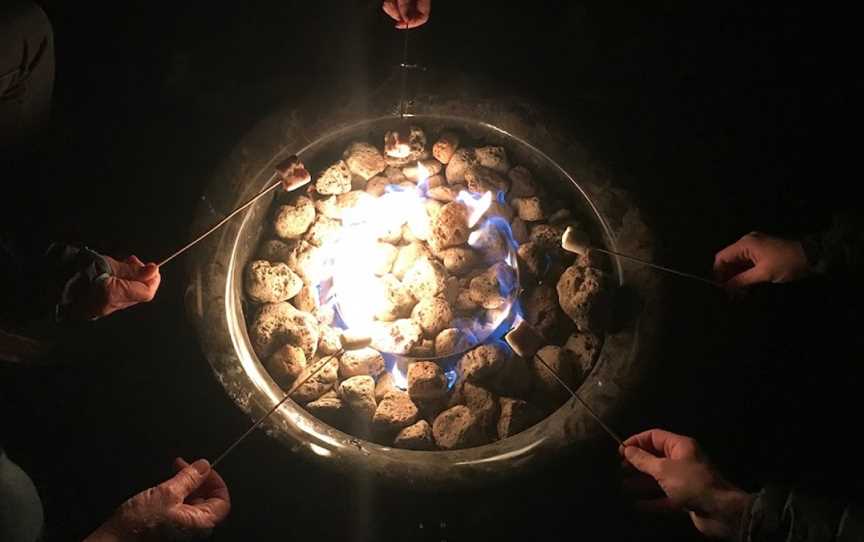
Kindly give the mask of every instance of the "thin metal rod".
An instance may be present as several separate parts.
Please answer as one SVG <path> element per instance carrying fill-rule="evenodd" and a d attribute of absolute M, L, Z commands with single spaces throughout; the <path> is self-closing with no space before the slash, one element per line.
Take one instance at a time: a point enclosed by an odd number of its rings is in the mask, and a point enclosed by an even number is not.
<path fill-rule="evenodd" d="M 534 357 L 548 370 L 563 388 L 573 396 L 587 411 L 591 416 L 605 431 L 608 435 L 620 445 L 623 445 L 623 441 L 616 432 L 612 430 L 609 426 L 605 424 L 589 405 L 565 382 L 561 378 L 539 354 L 535 353 Z"/>
<path fill-rule="evenodd" d="M 275 173 L 270 179 L 271 183 L 275 179 L 277 180 L 237 208 L 205 232 L 160 262 L 158 268 L 169 262 L 189 249 L 218 229 L 233 217 L 253 204 L 258 200 L 279 186 L 283 182 L 279 178 L 279 174 Z"/>
<path fill-rule="evenodd" d="M 716 281 L 697 275 L 681 271 L 660 265 L 638 258 L 628 255 L 600 248 L 592 247 L 589 249 L 592 250 L 618 257 L 638 263 L 655 269 L 698 281 L 718 287 L 722 287 L 722 284 Z"/>
<path fill-rule="evenodd" d="M 291 396 L 295 392 L 304 384 L 309 380 L 315 376 L 334 359 L 344 353 L 344 349 L 340 349 L 339 351 L 319 361 L 320 365 L 305 378 L 293 384 L 285 396 L 230 445 L 210 464 L 215 468 L 229 453 L 241 443 L 260 425 L 282 406 Z"/>
<path fill-rule="evenodd" d="M 407 29 L 403 31 L 403 57 L 401 65 L 401 79 L 400 102 L 400 119 L 404 119 L 406 111 L 405 101 L 407 72 L 408 68 L 408 42 L 409 32 Z"/>

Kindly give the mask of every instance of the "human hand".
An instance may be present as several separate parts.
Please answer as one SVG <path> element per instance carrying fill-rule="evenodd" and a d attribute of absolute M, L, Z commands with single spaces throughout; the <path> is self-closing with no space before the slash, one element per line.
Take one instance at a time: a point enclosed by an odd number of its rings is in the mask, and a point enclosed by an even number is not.
<path fill-rule="evenodd" d="M 143 302 L 150 302 L 154 297 L 162 280 L 157 265 L 153 263 L 145 264 L 133 254 L 121 262 L 108 256 L 104 256 L 112 270 L 112 276 L 107 277 L 95 291 L 86 299 L 84 310 L 87 318 L 99 318 Z"/>
<path fill-rule="evenodd" d="M 84 542 L 146 542 L 205 536 L 228 515 L 230 508 L 230 495 L 223 479 L 212 469 L 206 460 L 201 459 L 190 465 L 179 457 L 175 462 L 176 475 L 163 483 L 139 493 L 122 504 L 112 517 L 87 538 Z"/>
<path fill-rule="evenodd" d="M 781 283 L 793 281 L 807 276 L 811 271 L 804 249 L 799 241 L 781 239 L 757 232 L 752 232 L 716 254 L 714 264 L 714 271 L 717 278 L 726 288 L 737 289 L 764 282 Z"/>
<path fill-rule="evenodd" d="M 396 29 L 411 29 L 423 25 L 428 21 L 431 10 L 431 0 L 384 0 L 382 8 L 391 18 L 397 21 Z"/>
<path fill-rule="evenodd" d="M 619 451 L 634 468 L 653 479 L 665 495 L 664 498 L 642 501 L 642 507 L 649 510 L 678 509 L 687 510 L 696 528 L 706 536 L 727 539 L 732 539 L 737 536 L 743 514 L 749 507 L 754 498 L 725 480 L 714 468 L 703 454 L 693 439 L 654 428 L 626 439 Z"/>

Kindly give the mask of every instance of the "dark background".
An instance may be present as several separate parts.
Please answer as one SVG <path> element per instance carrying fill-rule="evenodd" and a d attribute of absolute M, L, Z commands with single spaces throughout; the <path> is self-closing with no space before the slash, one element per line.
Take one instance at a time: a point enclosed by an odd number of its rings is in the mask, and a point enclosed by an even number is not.
<path fill-rule="evenodd" d="M 859 110 L 854 92 L 856 38 L 843 12 L 823 14 L 792 7 L 770 8 L 664 3 L 634 8 L 587 3 L 434 2 L 432 21 L 411 35 L 415 60 L 439 70 L 456 69 L 494 80 L 504 93 L 521 95 L 550 108 L 635 196 L 661 241 L 660 262 L 708 274 L 714 252 L 754 228 L 792 235 L 819 229 L 838 206 L 856 206 Z M 250 2 L 223 7 L 212 3 L 131 2 L 99 7 L 49 0 L 41 2 L 54 25 L 57 65 L 53 122 L 37 150 L 3 169 L 3 227 L 86 243 L 105 253 L 158 260 L 189 238 L 189 223 L 209 174 L 253 124 L 280 104 L 304 102 L 320 90 L 374 88 L 401 58 L 401 37 L 373 2 Z M 737 302 L 698 284 L 670 283 L 660 368 L 645 393 L 642 421 L 626 432 L 659 426 L 696 436 L 729 476 L 754 491 L 765 481 L 785 481 L 832 493 L 857 493 L 861 478 L 852 443 L 859 408 L 861 335 L 856 284 L 816 279 L 789 286 L 764 286 Z M 45 503 L 49 539 L 78 539 L 98 525 L 127 496 L 168 477 L 173 457 L 213 457 L 248 424 L 213 379 L 182 308 L 182 265 L 166 267 L 157 300 L 99 322 L 63 347 L 50 367 L 0 367 L 4 446 L 11 457 L 33 476 Z M 213 538 L 227 540 L 315 537 L 326 540 L 604 539 L 691 539 L 685 516 L 672 521 L 636 518 L 614 482 L 568 462 L 503 486 L 449 494 L 418 494 L 379 486 L 359 473 L 351 480 L 297 461 L 289 451 L 258 433 L 220 468 L 233 493 L 233 512 Z"/>

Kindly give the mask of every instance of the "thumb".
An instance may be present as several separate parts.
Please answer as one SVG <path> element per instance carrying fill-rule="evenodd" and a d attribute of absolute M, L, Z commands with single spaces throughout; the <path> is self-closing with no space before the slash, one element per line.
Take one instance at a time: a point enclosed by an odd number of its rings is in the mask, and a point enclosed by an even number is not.
<path fill-rule="evenodd" d="M 205 459 L 200 459 L 189 465 L 184 467 L 172 478 L 163 483 L 170 489 L 180 495 L 184 498 L 193 492 L 201 486 L 207 478 L 211 469 L 209 462 Z"/>
<path fill-rule="evenodd" d="M 662 459 L 655 456 L 635 446 L 627 446 L 624 450 L 624 456 L 636 469 L 657 479 L 660 474 Z"/>
<path fill-rule="evenodd" d="M 758 265 L 736 275 L 727 281 L 724 286 L 728 288 L 736 289 L 768 281 L 770 277 L 766 270 Z"/>

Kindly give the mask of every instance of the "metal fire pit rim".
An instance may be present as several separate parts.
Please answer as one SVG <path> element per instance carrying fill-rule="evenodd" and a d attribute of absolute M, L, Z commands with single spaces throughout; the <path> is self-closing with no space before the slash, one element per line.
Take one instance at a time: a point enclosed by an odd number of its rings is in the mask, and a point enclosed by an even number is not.
<path fill-rule="evenodd" d="M 316 433 L 327 441 L 335 439 L 349 451 L 345 453 L 357 456 L 340 458 L 369 469 L 401 483 L 423 480 L 441 481 L 446 478 L 451 482 L 467 476 L 490 472 L 484 466 L 501 460 L 498 455 L 508 455 L 512 466 L 535 462 L 537 456 L 519 456 L 531 452 L 543 453 L 559 431 L 550 432 L 546 426 L 554 418 L 569 416 L 574 407 L 571 403 L 567 403 L 543 421 L 526 431 L 502 441 L 464 450 L 427 452 L 401 450 L 360 440 L 323 424 L 297 405 L 293 405 L 290 413 L 293 420 L 288 424 L 297 429 L 309 424 L 325 426 Z M 615 243 L 616 235 L 593 199 L 560 163 L 523 138 L 489 122 L 470 117 L 436 113 L 424 114 L 411 114 L 408 118 L 419 120 L 426 117 L 478 125 L 497 132 L 526 146 L 560 171 L 578 190 L 594 211 L 595 217 L 601 219 L 607 242 Z M 282 397 L 275 393 L 264 402 L 250 394 L 233 393 L 225 380 L 232 376 L 231 368 L 224 366 L 227 359 L 213 354 L 211 338 L 201 331 L 204 318 L 197 318 L 199 332 L 215 373 L 234 401 L 248 414 L 254 417 Z M 391 115 L 364 117 L 354 122 L 323 133 L 316 139 L 304 138 L 307 142 L 299 152 L 307 151 L 322 140 L 353 131 L 365 125 L 393 120 Z M 305 455 L 318 458 L 329 456 L 326 446 L 308 439 L 294 443 Z M 288 442 L 295 439 L 286 439 L 286 415 L 284 407 L 278 416 L 268 424 L 268 431 L 278 439 Z M 236 301 L 230 280 L 226 280 L 220 296 L 224 299 L 227 311 Z M 253 178 L 264 176 L 287 147 L 283 145 L 274 155 L 264 164 Z M 228 277 L 232 276 L 236 250 L 232 247 L 227 270 L 222 275 Z M 246 213 L 241 223 L 232 229 L 240 231 L 250 219 L 251 213 Z M 624 282 L 624 274 L 620 262 L 615 261 L 620 284 Z M 196 265 L 200 295 L 201 267 Z M 236 336 L 232 333 L 235 355 L 238 351 Z M 239 243 L 239 235 L 234 235 L 233 244 Z M 246 335 L 245 325 L 239 333 Z M 559 449 L 559 445 L 553 443 L 552 448 Z M 593 379 L 590 374 L 586 384 Z M 589 429 L 586 434 L 595 433 Z M 635 342 L 629 346 L 636 348 Z"/>

